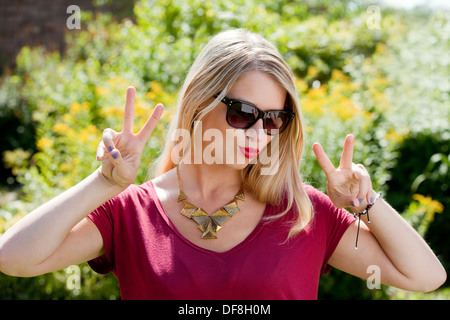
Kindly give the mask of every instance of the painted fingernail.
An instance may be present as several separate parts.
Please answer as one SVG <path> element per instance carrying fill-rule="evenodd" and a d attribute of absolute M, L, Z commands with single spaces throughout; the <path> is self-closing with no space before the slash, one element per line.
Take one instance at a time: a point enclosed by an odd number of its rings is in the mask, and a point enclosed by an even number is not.
<path fill-rule="evenodd" d="M 111 146 L 108 147 L 109 152 L 111 152 L 113 149 L 113 147 Z"/>
<path fill-rule="evenodd" d="M 114 152 L 112 155 L 114 159 L 117 159 L 119 155 L 118 152 Z"/>
<path fill-rule="evenodd" d="M 373 196 L 372 198 L 371 196 L 370 201 L 373 205 L 374 201 Z"/>
<path fill-rule="evenodd" d="M 362 198 L 360 199 L 359 200 L 359 204 L 361 204 L 363 200 Z"/>
<path fill-rule="evenodd" d="M 351 206 L 355 206 L 353 201 L 350 202 Z"/>

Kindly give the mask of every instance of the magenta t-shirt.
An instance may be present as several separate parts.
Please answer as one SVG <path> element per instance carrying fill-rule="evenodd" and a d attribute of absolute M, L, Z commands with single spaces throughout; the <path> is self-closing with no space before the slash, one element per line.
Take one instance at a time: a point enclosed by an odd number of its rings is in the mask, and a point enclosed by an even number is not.
<path fill-rule="evenodd" d="M 298 235 L 285 242 L 290 226 L 288 222 L 293 216 L 293 209 L 283 218 L 269 221 L 263 219 L 245 240 L 228 251 L 219 253 L 199 247 L 188 240 L 174 227 L 163 208 L 151 181 L 139 185 L 133 185 L 92 212 L 88 217 L 95 223 L 103 238 L 106 254 L 88 262 L 92 269 L 99 273 L 113 272 L 118 280 L 122 299 L 220 299 L 224 300 L 237 299 L 241 300 L 258 299 L 317 299 L 318 287 L 320 273 L 327 273 L 331 267 L 327 263 L 348 226 L 354 221 L 354 217 L 345 210 L 336 208 L 326 195 L 310 186 L 304 186 L 314 207 L 315 215 L 311 223 Z M 264 218 L 278 213 L 281 208 L 266 204 Z"/>

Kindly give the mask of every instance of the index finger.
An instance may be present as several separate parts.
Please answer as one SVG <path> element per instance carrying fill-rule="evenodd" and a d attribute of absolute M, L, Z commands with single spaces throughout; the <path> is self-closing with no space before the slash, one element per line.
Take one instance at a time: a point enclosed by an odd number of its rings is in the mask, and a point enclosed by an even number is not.
<path fill-rule="evenodd" d="M 320 165 L 327 176 L 334 172 L 335 171 L 335 167 L 334 166 L 331 162 L 320 144 L 316 142 L 316 143 L 313 144 L 313 150 Z"/>
<path fill-rule="evenodd" d="M 135 97 L 136 91 L 134 87 L 130 86 L 127 90 L 125 108 L 123 122 L 123 131 L 125 132 L 129 132 L 133 133 L 134 122 L 135 108 Z"/>

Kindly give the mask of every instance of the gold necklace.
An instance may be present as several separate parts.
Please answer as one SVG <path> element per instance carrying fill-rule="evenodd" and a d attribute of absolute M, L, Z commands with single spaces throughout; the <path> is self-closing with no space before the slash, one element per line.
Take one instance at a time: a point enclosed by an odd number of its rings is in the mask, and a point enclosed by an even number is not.
<path fill-rule="evenodd" d="M 181 181 L 179 171 L 179 166 L 177 166 L 177 174 L 179 190 L 178 202 L 183 201 L 184 203 L 184 207 L 180 213 L 186 217 L 192 219 L 198 223 L 198 227 L 202 233 L 202 239 L 217 239 L 217 232 L 222 228 L 222 224 L 234 215 L 240 211 L 240 210 L 237 204 L 237 200 L 246 201 L 242 184 L 239 191 L 231 202 L 221 208 L 211 215 L 208 215 L 204 210 L 189 203 L 186 196 L 182 190 L 181 185 Z"/>

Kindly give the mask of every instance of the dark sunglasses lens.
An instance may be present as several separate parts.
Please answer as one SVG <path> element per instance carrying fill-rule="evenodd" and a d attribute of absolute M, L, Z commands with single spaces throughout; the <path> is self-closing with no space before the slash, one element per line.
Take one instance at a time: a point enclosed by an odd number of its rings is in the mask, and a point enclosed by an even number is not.
<path fill-rule="evenodd" d="M 280 111 L 270 111 L 265 120 L 265 128 L 268 134 L 273 135 L 279 134 L 280 133 L 284 131 L 289 123 L 290 119 L 290 114 L 286 112 Z"/>
<path fill-rule="evenodd" d="M 256 119 L 258 115 L 258 110 L 252 106 L 244 103 L 238 102 L 234 102 L 228 109 L 227 120 L 230 125 L 234 127 L 243 129 L 248 128 L 254 124 Z"/>

